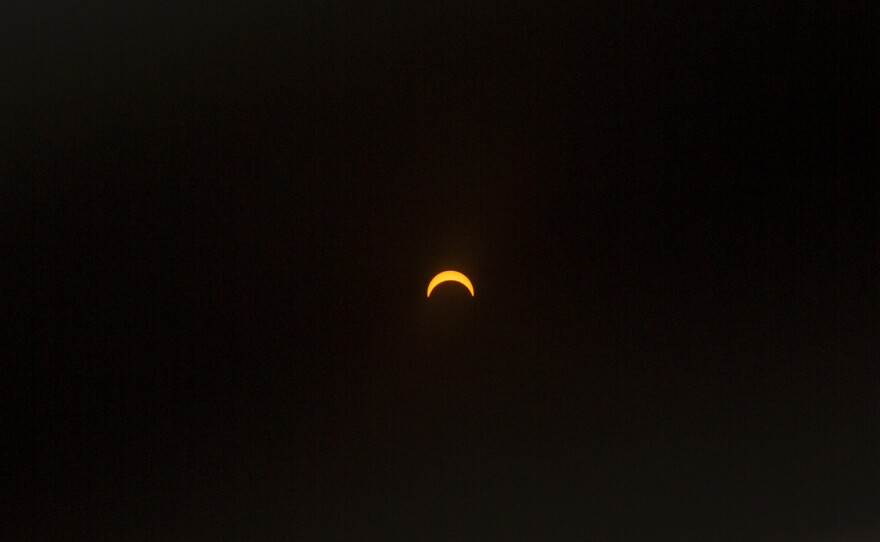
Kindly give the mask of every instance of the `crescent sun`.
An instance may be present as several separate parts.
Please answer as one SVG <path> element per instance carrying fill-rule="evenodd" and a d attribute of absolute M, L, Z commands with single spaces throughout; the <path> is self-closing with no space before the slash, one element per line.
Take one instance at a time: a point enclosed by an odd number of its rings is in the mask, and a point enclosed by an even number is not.
<path fill-rule="evenodd" d="M 430 282 L 427 289 L 427 297 L 430 297 L 432 290 L 438 285 L 443 282 L 452 281 L 457 282 L 465 286 L 470 292 L 473 297 L 474 295 L 474 289 L 470 280 L 463 274 L 457 271 L 447 270 L 436 275 Z"/>

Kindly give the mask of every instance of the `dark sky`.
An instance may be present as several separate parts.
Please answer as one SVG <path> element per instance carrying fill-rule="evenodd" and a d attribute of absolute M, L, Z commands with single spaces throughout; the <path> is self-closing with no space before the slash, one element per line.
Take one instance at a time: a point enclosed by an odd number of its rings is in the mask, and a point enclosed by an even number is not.
<path fill-rule="evenodd" d="M 878 8 L 868 3 L 689 2 L 509 3 L 322 2 L 73 2 L 0 8 L 0 191 L 4 312 L 0 382 L 0 504 L 3 540 L 524 540 L 646 540 L 862 541 L 880 539 L 880 206 L 870 187 L 880 179 Z M 473 279 L 476 297 L 453 285 L 423 296 L 431 276 L 451 267 Z"/>

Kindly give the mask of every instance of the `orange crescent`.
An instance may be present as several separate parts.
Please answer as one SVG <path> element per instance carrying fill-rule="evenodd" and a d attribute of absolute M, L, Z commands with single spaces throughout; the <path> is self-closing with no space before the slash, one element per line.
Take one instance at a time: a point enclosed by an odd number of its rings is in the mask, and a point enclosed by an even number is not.
<path fill-rule="evenodd" d="M 452 281 L 457 282 L 465 286 L 470 292 L 473 297 L 474 295 L 474 289 L 470 280 L 463 274 L 457 271 L 447 270 L 436 275 L 430 282 L 427 289 L 427 297 L 430 297 L 432 290 L 438 285 L 443 282 Z"/>

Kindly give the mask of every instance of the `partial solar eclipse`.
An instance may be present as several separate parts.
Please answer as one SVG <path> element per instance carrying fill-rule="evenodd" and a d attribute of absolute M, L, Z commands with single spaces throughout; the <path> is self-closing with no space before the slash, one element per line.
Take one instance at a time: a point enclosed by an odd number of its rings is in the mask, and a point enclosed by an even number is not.
<path fill-rule="evenodd" d="M 455 271 L 447 270 L 436 275 L 430 282 L 427 289 L 427 297 L 429 297 L 436 286 L 447 281 L 457 282 L 465 286 L 470 292 L 473 297 L 474 295 L 474 289 L 470 280 L 462 273 Z"/>

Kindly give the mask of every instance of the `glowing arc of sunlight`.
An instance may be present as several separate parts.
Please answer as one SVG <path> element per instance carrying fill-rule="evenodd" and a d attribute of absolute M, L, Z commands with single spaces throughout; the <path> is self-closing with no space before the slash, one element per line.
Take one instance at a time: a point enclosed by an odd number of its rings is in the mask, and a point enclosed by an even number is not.
<path fill-rule="evenodd" d="M 465 286 L 470 292 L 473 297 L 475 295 L 473 286 L 470 280 L 463 274 L 457 271 L 447 270 L 436 275 L 430 282 L 427 289 L 427 297 L 430 297 L 433 289 L 441 283 L 449 281 L 457 282 Z"/>

